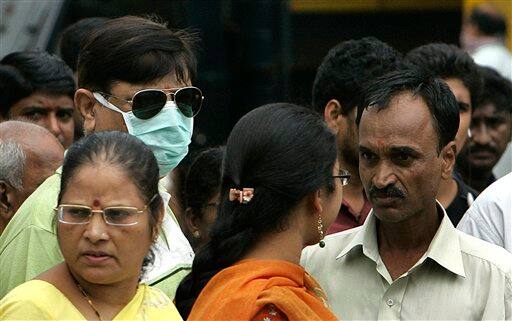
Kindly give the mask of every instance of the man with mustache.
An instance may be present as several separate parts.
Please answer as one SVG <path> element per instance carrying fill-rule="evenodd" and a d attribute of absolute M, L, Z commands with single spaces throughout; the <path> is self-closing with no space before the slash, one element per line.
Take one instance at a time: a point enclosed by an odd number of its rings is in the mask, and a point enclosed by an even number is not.
<path fill-rule="evenodd" d="M 340 167 L 348 170 L 351 174 L 350 184 L 344 187 L 342 204 L 336 219 L 327 231 L 327 235 L 359 226 L 363 224 L 371 209 L 371 205 L 364 192 L 359 176 L 358 170 L 357 127 L 355 123 L 357 105 L 361 91 L 368 82 L 390 71 L 397 69 L 402 62 L 402 55 L 389 45 L 373 37 L 368 37 L 360 39 L 344 41 L 331 48 L 318 68 L 312 91 L 312 107 L 322 115 L 327 125 L 338 136 L 338 159 Z"/>
<path fill-rule="evenodd" d="M 436 199 L 440 181 L 452 175 L 456 150 L 454 141 L 459 121 L 459 111 L 456 99 L 445 82 L 418 71 L 396 71 L 377 79 L 365 90 L 364 99 L 358 111 L 357 123 L 359 127 L 359 170 L 362 183 L 374 208 L 362 226 L 325 237 L 325 247 L 311 246 L 303 251 L 301 263 L 318 281 L 326 293 L 332 308 L 337 317 L 344 320 L 453 320 L 503 320 L 512 318 L 512 255 L 503 249 L 465 234 L 455 229 L 442 206 Z"/>
<path fill-rule="evenodd" d="M 460 173 L 466 183 L 479 192 L 481 192 L 496 180 L 493 174 L 493 169 L 505 151 L 511 138 L 512 130 L 512 83 L 494 70 L 488 67 L 479 67 L 483 82 L 483 89 L 478 102 L 473 113 L 471 123 L 471 130 L 472 136 L 468 141 L 457 158 L 457 165 Z"/>

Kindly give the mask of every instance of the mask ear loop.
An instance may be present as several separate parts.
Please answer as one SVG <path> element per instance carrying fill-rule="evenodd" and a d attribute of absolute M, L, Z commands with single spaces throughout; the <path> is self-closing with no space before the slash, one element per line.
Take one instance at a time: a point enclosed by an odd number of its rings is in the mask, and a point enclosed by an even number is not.
<path fill-rule="evenodd" d="M 93 93 L 93 94 L 96 100 L 103 106 L 114 111 L 118 112 L 122 114 L 126 114 L 129 112 L 125 112 L 120 109 L 116 106 L 109 102 L 100 94 L 96 92 Z"/>

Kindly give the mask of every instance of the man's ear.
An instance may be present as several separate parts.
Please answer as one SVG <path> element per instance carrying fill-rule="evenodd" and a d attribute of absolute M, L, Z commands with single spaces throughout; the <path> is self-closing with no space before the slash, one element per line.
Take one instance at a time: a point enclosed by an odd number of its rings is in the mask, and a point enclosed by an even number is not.
<path fill-rule="evenodd" d="M 13 205 L 11 203 L 9 199 L 10 186 L 4 181 L 0 179 L 0 215 L 2 219 L 7 221 L 8 220 L 14 215 L 13 209 Z"/>
<path fill-rule="evenodd" d="M 451 141 L 442 149 L 440 155 L 442 159 L 442 178 L 446 180 L 447 179 L 449 179 L 452 175 L 453 169 L 455 164 L 456 156 L 456 146 L 454 141 Z"/>
<path fill-rule="evenodd" d="M 336 134 L 339 130 L 339 122 L 340 118 L 342 115 L 342 109 L 341 105 L 338 100 L 334 99 L 330 99 L 327 103 L 324 109 L 324 119 L 329 128 Z"/>
<path fill-rule="evenodd" d="M 95 127 L 95 116 L 94 107 L 97 102 L 94 97 L 92 92 L 83 88 L 79 88 L 75 93 L 74 99 L 75 105 L 78 110 L 82 116 L 84 121 L 83 126 L 86 133 L 93 132 Z"/>

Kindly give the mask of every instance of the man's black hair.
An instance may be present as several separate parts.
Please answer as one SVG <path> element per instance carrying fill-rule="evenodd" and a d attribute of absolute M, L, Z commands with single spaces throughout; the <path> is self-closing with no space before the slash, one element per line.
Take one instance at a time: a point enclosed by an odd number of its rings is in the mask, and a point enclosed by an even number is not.
<path fill-rule="evenodd" d="M 479 97 L 476 108 L 482 107 L 488 104 L 493 104 L 497 111 L 502 111 L 512 113 L 512 82 L 499 74 L 498 72 L 491 68 L 487 67 L 479 66 L 479 71 L 482 77 L 483 82 L 483 86 L 481 94 Z"/>
<path fill-rule="evenodd" d="M 325 57 L 318 69 L 314 82 L 312 94 L 312 104 L 315 110 L 322 114 L 327 103 L 332 99 L 338 100 L 342 107 L 342 113 L 346 115 L 352 111 L 356 106 L 362 89 L 368 81 L 396 69 L 400 66 L 402 58 L 401 54 L 389 45 L 373 37 L 368 37 L 357 40 L 350 40 L 342 42 L 331 49 Z"/>
<path fill-rule="evenodd" d="M 69 26 L 62 32 L 59 43 L 59 48 L 60 56 L 73 71 L 76 71 L 78 58 L 82 41 L 86 38 L 86 36 L 96 28 L 101 26 L 110 18 L 102 17 L 92 17 L 90 18 L 84 18 Z"/>
<path fill-rule="evenodd" d="M 41 92 L 51 94 L 66 95 L 73 99 L 76 87 L 72 71 L 59 57 L 42 51 L 22 51 L 9 54 L 0 61 L 0 116 L 4 118 L 9 118 L 11 107 L 22 99 L 27 97 L 36 92 Z"/>
<path fill-rule="evenodd" d="M 392 99 L 401 94 L 409 92 L 412 96 L 421 98 L 427 106 L 432 116 L 433 124 L 438 136 L 438 152 L 450 142 L 454 140 L 459 126 L 459 107 L 456 99 L 450 89 L 443 80 L 434 77 L 427 73 L 417 70 L 412 69 L 391 72 L 373 81 L 364 89 L 363 98 L 358 108 L 358 113 L 356 122 L 359 126 L 364 109 L 373 108 L 380 110 L 388 108 Z"/>
<path fill-rule="evenodd" d="M 406 55 L 405 60 L 406 65 L 412 68 L 417 68 L 425 72 L 431 73 L 434 77 L 438 77 L 446 80 L 452 78 L 460 79 L 463 83 L 465 87 L 469 90 L 471 99 L 471 105 L 475 105 L 480 92 L 482 83 L 476 64 L 469 54 L 454 45 L 442 43 L 433 43 L 418 47 L 412 50 Z"/>
<path fill-rule="evenodd" d="M 193 82 L 196 77 L 197 60 L 194 52 L 196 44 L 197 37 L 193 34 L 184 30 L 169 30 L 165 24 L 141 17 L 128 16 L 109 20 L 89 34 L 84 41 L 80 51 L 77 68 L 78 86 L 93 91 L 100 91 L 109 92 L 113 82 L 122 81 L 132 84 L 142 84 L 158 80 L 170 74 L 174 75 L 179 83 Z"/>

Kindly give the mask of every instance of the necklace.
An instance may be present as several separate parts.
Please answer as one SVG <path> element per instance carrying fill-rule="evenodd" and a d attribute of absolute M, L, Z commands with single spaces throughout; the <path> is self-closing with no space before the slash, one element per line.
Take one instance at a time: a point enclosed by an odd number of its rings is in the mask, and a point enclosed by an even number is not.
<path fill-rule="evenodd" d="M 86 292 L 79 283 L 74 276 L 70 273 L 71 276 L 76 286 L 80 291 L 88 303 L 95 313 L 95 314 L 100 321 L 103 321 L 98 310 L 95 307 L 91 299 Z"/>

